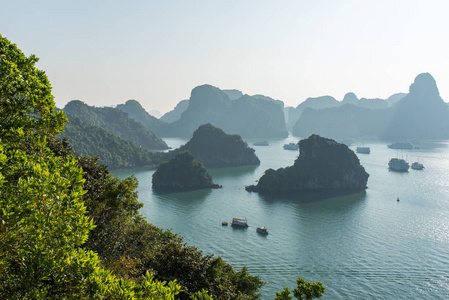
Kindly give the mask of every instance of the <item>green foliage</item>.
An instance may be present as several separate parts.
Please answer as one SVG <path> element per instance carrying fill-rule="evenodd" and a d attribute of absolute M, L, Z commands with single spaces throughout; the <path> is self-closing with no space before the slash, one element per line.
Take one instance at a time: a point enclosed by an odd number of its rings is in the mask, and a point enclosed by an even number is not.
<path fill-rule="evenodd" d="M 276 298 L 273 299 L 275 300 L 290 300 L 293 298 L 290 295 L 291 291 L 286 287 L 284 287 L 284 289 L 280 292 L 276 292 Z"/>
<path fill-rule="evenodd" d="M 62 113 L 55 113 L 53 97 L 51 94 L 51 86 L 44 71 L 39 70 L 35 68 L 35 64 L 39 59 L 33 55 L 26 57 L 16 45 L 0 35 L 0 138 L 3 143 L 18 143 L 22 146 L 28 145 L 30 146 L 34 145 L 33 140 L 46 135 L 54 135 L 62 129 L 65 119 Z"/>
<path fill-rule="evenodd" d="M 62 113 L 55 110 L 51 88 L 45 73 L 34 68 L 37 58 L 33 56 L 27 57 L 12 43 L 0 36 L 0 186 L 0 295 L 13 299 L 70 299 L 93 298 L 130 299 L 146 297 L 150 299 L 174 299 L 180 288 L 174 281 L 168 284 L 154 281 L 149 274 L 140 277 L 138 281 L 119 279 L 100 267 L 100 261 L 94 252 L 80 248 L 88 237 L 89 231 L 94 228 L 93 220 L 86 215 L 86 208 L 82 200 L 86 192 L 83 188 L 86 181 L 75 157 L 63 155 L 70 150 L 61 148 L 59 152 L 51 152 L 47 146 L 46 138 L 52 139 L 62 128 L 65 119 Z M 130 210 L 136 209 L 132 204 Z"/>
<path fill-rule="evenodd" d="M 304 300 L 311 300 L 315 298 L 321 298 L 325 291 L 325 287 L 323 286 L 321 282 L 307 282 L 302 278 L 297 278 L 297 287 L 293 289 L 293 294 L 297 299 Z M 292 298 L 290 295 L 291 291 L 286 287 L 280 292 L 276 292 L 276 298 L 273 300 L 291 300 Z"/>
<path fill-rule="evenodd" d="M 60 137 L 66 137 L 77 153 L 84 156 L 98 156 L 101 164 L 107 165 L 109 169 L 117 169 L 134 167 L 149 166 L 156 167 L 160 162 L 163 156 L 162 152 L 152 152 L 131 142 L 121 138 L 97 126 L 92 125 L 73 115 L 67 114 L 68 122 L 65 127 L 64 132 Z"/>
<path fill-rule="evenodd" d="M 88 213 L 94 220 L 96 227 L 90 231 L 89 239 L 82 247 L 97 252 L 103 264 L 119 278 L 137 280 L 148 271 L 152 272 L 159 281 L 171 281 L 175 279 L 183 287 L 179 296 L 183 300 L 203 289 L 209 291 L 211 297 L 219 299 L 258 299 L 257 291 L 263 284 L 259 277 L 249 275 L 246 269 L 237 272 L 228 264 L 219 257 L 205 256 L 195 247 L 185 245 L 181 237 L 169 231 L 165 231 L 145 221 L 138 212 L 141 205 L 137 200 L 135 189 L 138 181 L 133 177 L 122 180 L 113 177 L 105 166 L 98 164 L 98 159 L 92 158 L 77 157 L 79 164 L 83 169 L 85 181 L 84 188 L 87 192 L 84 197 Z M 75 156 L 66 140 L 50 140 L 50 146 L 53 152 L 63 156 Z"/>
<path fill-rule="evenodd" d="M 293 291 L 294 296 L 298 299 L 303 300 L 310 300 L 316 298 L 321 298 L 323 293 L 325 292 L 325 288 L 322 284 L 321 282 L 307 282 L 302 278 L 298 278 L 297 281 L 297 286 Z"/>

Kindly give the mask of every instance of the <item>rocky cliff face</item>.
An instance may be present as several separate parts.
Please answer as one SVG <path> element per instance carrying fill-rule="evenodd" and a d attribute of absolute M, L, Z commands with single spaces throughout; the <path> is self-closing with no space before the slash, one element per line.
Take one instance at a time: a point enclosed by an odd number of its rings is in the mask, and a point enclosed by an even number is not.
<path fill-rule="evenodd" d="M 398 139 L 421 138 L 445 138 L 449 137 L 449 111 L 446 104 L 441 98 L 434 78 L 428 73 L 424 73 L 417 76 L 414 82 L 410 87 L 408 95 L 403 98 L 392 108 L 393 114 L 391 119 L 382 137 L 389 140 Z"/>
<path fill-rule="evenodd" d="M 209 188 L 219 188 L 220 186 L 213 183 L 211 175 L 207 173 L 202 163 L 195 160 L 192 154 L 185 150 L 184 152 L 180 153 L 170 160 L 171 161 L 161 163 L 153 175 L 152 182 L 154 189 L 161 190 L 167 190 L 182 191 Z"/>
<path fill-rule="evenodd" d="M 163 116 L 159 119 L 167 123 L 172 123 L 180 119 L 181 116 L 184 111 L 187 110 L 187 109 L 189 105 L 189 100 L 186 99 L 179 102 L 173 110 L 168 112 L 163 115 Z"/>
<path fill-rule="evenodd" d="M 323 138 L 317 135 L 313 135 L 299 142 L 300 154 L 293 166 L 282 168 L 277 170 L 269 169 L 265 173 L 259 180 L 257 185 L 249 186 L 245 189 L 252 191 L 263 193 L 284 193 L 306 191 L 347 190 L 365 190 L 369 175 L 361 165 L 355 153 L 344 144 L 340 144 L 330 139 Z"/>
<path fill-rule="evenodd" d="M 344 105 L 334 108 L 321 109 L 317 110 L 306 109 L 293 127 L 292 132 L 295 136 L 304 137 L 314 133 L 333 138 L 380 138 L 386 140 L 449 138 L 449 114 L 448 105 L 441 98 L 434 78 L 428 73 L 424 73 L 417 76 L 408 94 L 396 94 L 386 100 L 378 99 L 359 99 L 356 105 Z M 345 102 L 350 102 L 351 97 L 345 95 Z"/>
<path fill-rule="evenodd" d="M 294 126 L 301 116 L 305 109 L 309 108 L 318 109 L 323 109 L 327 108 L 336 107 L 340 105 L 340 103 L 334 97 L 330 96 L 323 96 L 319 97 L 313 98 L 308 98 L 300 104 L 295 108 L 290 110 L 288 116 L 287 129 L 292 130 Z"/>
<path fill-rule="evenodd" d="M 282 107 L 277 103 L 245 95 L 235 100 L 231 100 L 226 93 L 215 87 L 208 85 L 193 88 L 187 109 L 183 112 L 179 120 L 167 125 L 161 135 L 163 136 L 190 137 L 197 128 L 202 124 L 211 123 L 231 134 L 237 134 L 245 138 L 280 138 L 288 136 Z"/>

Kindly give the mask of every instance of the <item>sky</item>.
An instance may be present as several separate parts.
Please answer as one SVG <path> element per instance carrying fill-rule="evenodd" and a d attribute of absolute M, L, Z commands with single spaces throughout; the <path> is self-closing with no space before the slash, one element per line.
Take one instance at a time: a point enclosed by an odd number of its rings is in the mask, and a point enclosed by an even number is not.
<path fill-rule="evenodd" d="M 296 106 L 309 97 L 329 95 L 341 101 L 346 93 L 353 92 L 360 98 L 387 98 L 397 92 L 407 92 L 418 73 L 429 72 L 435 79 L 443 100 L 449 102 L 449 1 L 383 0 L 368 1 L 358 0 L 307 0 L 283 1 L 254 0 L 192 1 L 150 0 L 120 1 L 0 0 L 0 34 L 16 44 L 27 55 L 34 54 L 41 59 L 36 67 L 45 71 L 51 82 L 57 107 L 63 108 L 67 102 L 77 99 L 94 106 L 114 106 L 132 99 L 138 100 L 147 111 L 156 110 L 164 113 L 173 109 L 179 101 L 189 98 L 192 88 L 206 83 L 224 89 L 237 89 L 248 95 L 261 94 L 284 101 L 286 106 Z"/>

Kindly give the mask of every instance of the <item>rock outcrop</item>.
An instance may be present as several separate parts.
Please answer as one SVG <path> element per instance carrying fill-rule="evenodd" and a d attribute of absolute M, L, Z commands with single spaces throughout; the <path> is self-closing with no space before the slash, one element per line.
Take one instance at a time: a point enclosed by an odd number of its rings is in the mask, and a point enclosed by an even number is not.
<path fill-rule="evenodd" d="M 435 138 L 449 138 L 449 111 L 446 104 L 442 99 L 439 94 L 435 79 L 428 73 L 422 73 L 416 77 L 414 82 L 410 87 L 408 95 L 403 98 L 392 108 L 393 114 L 391 119 L 382 137 L 389 140 L 420 138 L 434 139 Z"/>
<path fill-rule="evenodd" d="M 210 174 L 207 173 L 203 164 L 195 160 L 192 154 L 186 151 L 180 153 L 170 160 L 171 161 L 161 163 L 153 175 L 152 180 L 153 188 L 157 190 L 172 191 L 183 191 L 210 188 L 219 188 L 220 186 L 214 183 Z"/>
<path fill-rule="evenodd" d="M 242 139 L 239 135 L 231 135 L 227 134 L 222 130 L 210 124 L 204 124 L 197 129 L 188 143 L 173 152 L 178 153 L 176 152 L 188 151 L 194 155 L 195 159 L 207 166 L 212 166 L 227 167 L 232 166 L 255 165 L 260 164 L 260 160 L 255 154 L 255 150 L 249 147 Z"/>
<path fill-rule="evenodd" d="M 218 88 L 208 85 L 193 88 L 187 109 L 183 112 L 179 120 L 165 126 L 164 131 L 160 136 L 171 137 L 191 137 L 194 131 L 202 124 L 211 123 L 227 132 L 231 134 L 237 134 L 245 138 L 283 138 L 288 136 L 285 124 L 283 109 L 278 103 L 245 95 L 235 100 L 231 100 L 227 94 Z"/>
<path fill-rule="evenodd" d="M 167 123 L 172 123 L 180 119 L 181 116 L 184 111 L 187 110 L 187 109 L 189 105 L 189 100 L 187 99 L 188 100 L 183 100 L 178 103 L 174 109 L 164 114 L 160 119 L 161 120 Z"/>
<path fill-rule="evenodd" d="M 292 130 L 294 126 L 301 116 L 305 109 L 310 108 L 317 109 L 321 109 L 335 107 L 339 106 L 341 104 L 334 97 L 330 96 L 323 96 L 319 97 L 313 98 L 308 98 L 294 109 L 290 109 L 289 112 L 287 126 L 288 130 Z"/>
<path fill-rule="evenodd" d="M 366 189 L 366 186 L 369 175 L 361 165 L 355 153 L 345 145 L 338 143 L 333 140 L 321 137 L 317 135 L 313 135 L 299 142 L 300 153 L 293 166 L 277 169 L 279 170 L 267 169 L 256 185 L 247 186 L 246 189 L 250 191 L 273 194 L 278 193 L 286 193 L 306 191 L 327 191 L 331 190 L 340 191 L 344 191 L 349 190 L 354 191 Z"/>
<path fill-rule="evenodd" d="M 148 113 L 141 105 L 138 101 L 134 100 L 129 100 L 124 104 L 120 104 L 116 106 L 116 108 L 128 114 L 130 118 L 139 122 L 145 127 L 151 131 L 158 135 L 160 127 L 164 126 L 165 122 L 160 120 L 153 116 Z"/>

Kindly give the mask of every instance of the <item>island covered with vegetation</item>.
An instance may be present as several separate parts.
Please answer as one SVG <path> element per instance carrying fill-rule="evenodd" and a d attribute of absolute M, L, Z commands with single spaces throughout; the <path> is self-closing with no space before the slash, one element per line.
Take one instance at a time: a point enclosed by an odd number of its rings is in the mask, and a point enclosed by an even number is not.
<path fill-rule="evenodd" d="M 240 136 L 235 134 L 227 134 L 221 129 L 209 123 L 200 126 L 193 134 L 193 137 L 184 145 L 178 149 L 174 150 L 172 155 L 178 153 L 185 151 L 192 153 L 196 160 L 202 162 L 205 166 L 226 167 L 249 165 L 260 165 L 260 160 L 255 154 L 255 150 L 249 147 L 246 142 L 244 142 Z"/>
<path fill-rule="evenodd" d="M 310 137 L 299 142 L 299 156 L 294 163 L 294 165 L 276 170 L 272 169 L 267 169 L 256 185 L 247 186 L 245 190 L 263 193 L 285 193 L 302 191 L 351 190 L 365 190 L 369 175 L 361 165 L 359 160 L 354 152 L 345 145 L 338 143 L 333 140 L 321 137 L 318 135 L 311 135 Z"/>
<path fill-rule="evenodd" d="M 203 164 L 195 160 L 193 155 L 187 151 L 183 151 L 167 162 L 162 162 L 158 167 L 153 175 L 152 182 L 154 189 L 165 190 L 175 190 L 182 191 L 209 188 L 217 188 L 221 187 L 212 181 L 212 177 L 206 170 Z"/>

